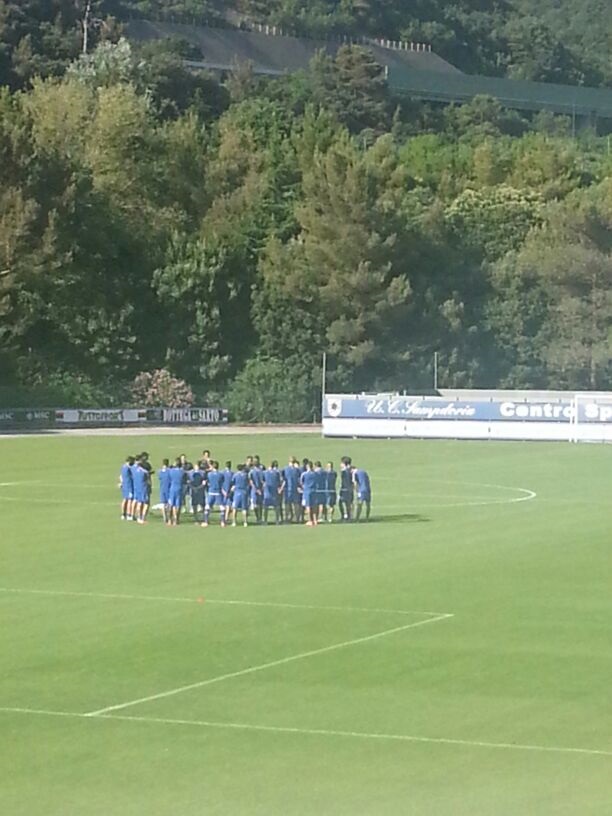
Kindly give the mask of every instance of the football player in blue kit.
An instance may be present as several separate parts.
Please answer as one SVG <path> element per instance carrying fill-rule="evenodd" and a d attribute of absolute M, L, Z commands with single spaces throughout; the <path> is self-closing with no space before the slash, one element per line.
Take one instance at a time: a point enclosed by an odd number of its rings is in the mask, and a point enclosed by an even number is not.
<path fill-rule="evenodd" d="M 325 472 L 326 482 L 325 502 L 326 506 L 325 512 L 325 516 L 328 522 L 332 522 L 337 499 L 336 484 L 337 480 L 337 476 L 332 462 L 328 462 Z"/>
<path fill-rule="evenodd" d="M 121 520 L 132 520 L 132 506 L 134 495 L 134 490 L 132 469 L 136 459 L 132 456 L 128 456 L 121 468 L 119 482 L 119 487 L 121 491 L 122 500 L 121 505 Z"/>
<path fill-rule="evenodd" d="M 225 527 L 225 512 L 223 492 L 224 478 L 224 474 L 218 470 L 218 462 L 210 460 L 207 475 L 207 492 L 204 519 L 202 526 L 207 527 L 209 522 L 210 512 L 215 507 L 219 508 L 220 514 L 220 526 Z"/>
<path fill-rule="evenodd" d="M 314 465 L 314 471 L 316 476 L 315 487 L 315 504 L 317 521 L 321 523 L 324 519 L 326 491 L 327 480 L 325 472 L 320 461 L 316 461 Z"/>
<path fill-rule="evenodd" d="M 139 524 L 145 524 L 145 519 L 146 511 L 148 507 L 149 498 L 147 480 L 148 482 L 148 472 L 144 467 L 140 459 L 135 463 L 135 467 L 132 472 L 133 476 L 134 493 L 133 510 L 133 514 Z"/>
<path fill-rule="evenodd" d="M 275 517 L 275 523 L 280 525 L 280 509 L 282 486 L 282 478 L 278 467 L 278 463 L 275 459 L 263 473 L 263 495 L 264 523 L 267 525 L 270 507 L 274 509 Z"/>
<path fill-rule="evenodd" d="M 300 499 L 298 487 L 301 473 L 296 459 L 293 456 L 289 461 L 283 472 L 283 480 L 284 482 L 283 493 L 285 508 L 285 520 L 290 523 L 298 522 L 299 518 L 299 505 Z"/>
<path fill-rule="evenodd" d="M 259 461 L 259 457 L 254 457 L 253 464 L 249 472 L 250 496 L 251 508 L 254 512 L 257 523 L 260 523 L 262 519 L 263 497 L 263 473 Z"/>
<path fill-rule="evenodd" d="M 182 464 L 180 457 L 169 470 L 170 475 L 169 505 L 171 513 L 171 519 L 170 524 L 177 527 L 180 521 L 181 509 L 183 505 L 185 487 L 188 479 L 186 467 L 188 463 Z"/>
<path fill-rule="evenodd" d="M 309 460 L 303 457 L 301 466 L 297 461 L 297 465 L 299 472 L 298 490 L 299 494 L 298 513 L 298 522 L 301 523 L 305 520 L 305 509 L 303 501 L 303 487 L 302 476 L 309 468 Z"/>
<path fill-rule="evenodd" d="M 230 492 L 233 478 L 232 463 L 229 459 L 225 464 L 225 468 L 222 472 L 223 478 L 222 490 L 223 504 L 223 520 L 224 524 L 228 524 L 231 504 Z"/>
<path fill-rule="evenodd" d="M 302 504 L 307 526 L 316 526 L 317 522 L 317 475 L 313 468 L 312 462 L 308 462 L 306 469 L 302 474 L 300 478 L 302 489 Z"/>
<path fill-rule="evenodd" d="M 370 518 L 371 500 L 371 484 L 369 474 L 364 470 L 360 468 L 356 468 L 353 472 L 353 478 L 356 489 L 357 499 L 356 520 L 359 521 L 361 516 L 363 506 L 365 505 L 365 518 L 367 522 Z"/>
<path fill-rule="evenodd" d="M 372 487 L 369 475 L 363 468 L 353 467 L 351 457 L 342 456 L 339 474 L 331 461 L 323 468 L 321 462 L 304 459 L 302 464 L 294 457 L 290 457 L 286 468 L 280 468 L 275 459 L 267 468 L 262 465 L 259 456 L 247 456 L 248 463 L 238 466 L 237 472 L 233 474 L 231 461 L 227 461 L 223 470 L 219 469 L 219 463 L 211 459 L 199 461 L 195 469 L 183 454 L 170 467 L 168 458 L 163 460 L 159 473 L 159 499 L 164 521 L 174 526 L 179 524 L 187 490 L 191 491 L 196 523 L 209 527 L 211 511 L 218 506 L 220 513 L 220 527 L 231 523 L 235 526 L 241 511 L 244 526 L 248 526 L 249 510 L 253 509 L 257 522 L 268 524 L 272 508 L 275 524 L 304 521 L 310 526 L 333 521 L 337 502 L 342 521 L 369 521 L 371 512 Z M 120 469 L 119 485 L 121 492 L 121 518 L 145 524 L 150 503 L 152 467 L 147 452 L 135 456 L 128 456 Z"/>
<path fill-rule="evenodd" d="M 246 465 L 239 463 L 237 471 L 233 476 L 231 489 L 232 503 L 232 526 L 236 527 L 236 519 L 238 510 L 242 511 L 243 519 L 243 526 L 248 527 L 248 515 L 249 499 L 250 479 Z"/>
<path fill-rule="evenodd" d="M 155 472 L 150 464 L 148 452 L 142 452 L 138 458 L 138 460 L 142 468 L 146 471 L 145 488 L 145 500 L 141 512 L 142 521 L 146 521 L 150 509 L 152 486 L 152 477 Z"/>
<path fill-rule="evenodd" d="M 162 466 L 158 472 L 159 488 L 160 495 L 159 496 L 162 507 L 162 511 L 164 522 L 169 523 L 171 519 L 170 518 L 169 500 L 170 488 L 169 460 L 167 458 L 162 460 Z"/>

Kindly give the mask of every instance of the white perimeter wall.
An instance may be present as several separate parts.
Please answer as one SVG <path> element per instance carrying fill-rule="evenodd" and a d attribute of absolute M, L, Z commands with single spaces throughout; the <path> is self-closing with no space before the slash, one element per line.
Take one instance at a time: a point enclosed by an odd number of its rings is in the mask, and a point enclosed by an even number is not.
<path fill-rule="evenodd" d="M 323 418 L 323 436 L 335 437 L 423 438 L 521 440 L 566 441 L 576 438 L 583 440 L 612 442 L 612 425 L 595 425 L 591 423 L 575 425 L 569 423 L 545 422 L 495 421 L 491 422 L 468 420 L 421 420 L 409 421 L 398 419 L 381 419 L 369 418 L 357 419 Z"/>

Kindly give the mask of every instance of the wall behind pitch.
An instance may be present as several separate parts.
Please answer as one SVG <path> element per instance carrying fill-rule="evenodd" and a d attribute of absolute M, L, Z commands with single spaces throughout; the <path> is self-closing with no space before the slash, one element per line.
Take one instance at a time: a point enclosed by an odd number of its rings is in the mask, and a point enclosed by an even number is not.
<path fill-rule="evenodd" d="M 323 432 L 324 436 L 445 438 L 516 440 L 552 440 L 567 441 L 574 438 L 612 441 L 612 398 L 596 394 L 586 399 L 582 397 L 578 407 L 578 424 L 572 421 L 577 408 L 570 397 L 546 399 L 542 392 L 532 399 L 522 396 L 520 400 L 496 397 L 493 392 L 484 392 L 478 399 L 452 399 L 436 397 L 425 398 L 384 394 L 368 395 L 326 395 L 323 406 Z"/>

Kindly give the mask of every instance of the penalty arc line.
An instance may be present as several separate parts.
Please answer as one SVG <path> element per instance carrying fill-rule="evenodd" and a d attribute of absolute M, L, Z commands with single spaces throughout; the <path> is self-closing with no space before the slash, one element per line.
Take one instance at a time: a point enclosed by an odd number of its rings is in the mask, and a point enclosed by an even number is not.
<path fill-rule="evenodd" d="M 455 480 L 437 479 L 424 479 L 423 481 L 430 482 L 434 481 L 446 484 L 458 484 L 519 492 L 521 496 L 510 498 L 498 498 L 492 497 L 466 496 L 467 501 L 436 502 L 423 504 L 419 501 L 419 507 L 448 508 L 475 507 L 501 505 L 511 505 L 536 499 L 538 495 L 535 491 L 525 488 L 493 484 Z M 55 499 L 51 497 L 42 498 L 34 497 L 27 501 L 50 504 L 67 504 L 72 502 L 62 499 Z M 115 506 L 116 502 L 81 500 L 79 504 L 111 507 Z M 0 487 L 20 486 L 45 483 L 40 480 L 32 482 L 8 482 L 0 483 Z M 24 501 L 18 497 L 0 495 L 0 500 L 19 503 Z M 405 505 L 387 505 L 383 504 L 376 505 L 381 509 L 404 509 Z M 95 487 L 99 489 L 103 485 L 96 485 L 79 483 L 78 487 L 89 488 Z M 408 499 L 422 494 L 408 493 L 402 494 Z M 378 481 L 390 481 L 388 477 L 379 477 Z M 445 498 L 443 495 L 438 498 Z"/>
<path fill-rule="evenodd" d="M 96 717 L 111 712 L 169 697 L 238 677 L 244 676 L 311 657 L 379 639 L 403 631 L 454 617 L 449 613 L 385 630 L 377 633 L 301 653 L 214 677 L 137 699 L 109 706 L 90 712 L 86 712 L 83 716 Z"/>
<path fill-rule="evenodd" d="M 227 599 L 212 599 L 207 598 L 205 604 L 235 606 L 283 608 L 299 610 L 324 611 L 332 611 L 352 613 L 369 613 L 394 614 L 408 616 L 424 615 L 434 617 L 448 616 L 450 613 L 419 610 L 406 610 L 382 608 L 335 606 L 323 605 L 325 606 L 278 602 L 273 602 Z M 156 596 L 115 593 L 105 593 L 74 591 L 13 588 L 0 587 L 0 593 L 20 595 L 35 595 L 57 597 L 94 598 L 116 600 L 162 602 L 194 604 L 199 599 L 186 597 Z"/>
<path fill-rule="evenodd" d="M 82 719 L 88 719 L 187 726 L 216 729 L 225 729 L 301 735 L 418 743 L 480 748 L 513 750 L 549 753 L 577 754 L 612 757 L 612 750 L 497 742 L 411 735 L 322 729 L 307 729 L 284 726 L 272 726 L 242 723 L 222 722 L 133 716 L 116 714 L 100 714 L 94 718 L 90 715 L 76 712 L 65 712 L 13 707 L 0 707 L 0 712 L 10 714 L 23 714 Z"/>

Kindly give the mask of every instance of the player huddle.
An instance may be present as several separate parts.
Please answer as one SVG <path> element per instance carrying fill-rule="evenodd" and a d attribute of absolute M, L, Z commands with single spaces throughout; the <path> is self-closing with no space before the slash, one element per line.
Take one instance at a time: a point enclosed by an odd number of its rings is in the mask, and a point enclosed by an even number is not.
<path fill-rule="evenodd" d="M 257 524 L 267 524 L 272 513 L 274 523 L 303 523 L 310 526 L 333 521 L 337 505 L 341 522 L 369 520 L 371 504 L 371 483 L 367 471 L 353 466 L 351 457 L 342 457 L 339 475 L 330 461 L 324 468 L 320 462 L 303 459 L 301 463 L 293 456 L 284 468 L 275 460 L 265 467 L 258 456 L 249 456 L 234 469 L 230 460 L 223 467 L 205 450 L 195 466 L 182 455 L 174 460 L 164 459 L 157 475 L 159 487 L 159 504 L 166 524 L 177 527 L 184 512 L 191 514 L 195 522 L 207 528 L 213 512 L 218 512 L 221 526 L 236 526 L 240 519 L 246 528 L 253 517 Z M 142 524 L 146 522 L 150 510 L 154 471 L 150 463 L 148 453 L 144 452 L 136 456 L 128 456 L 121 468 L 119 483 L 122 498 L 120 518 Z"/>

